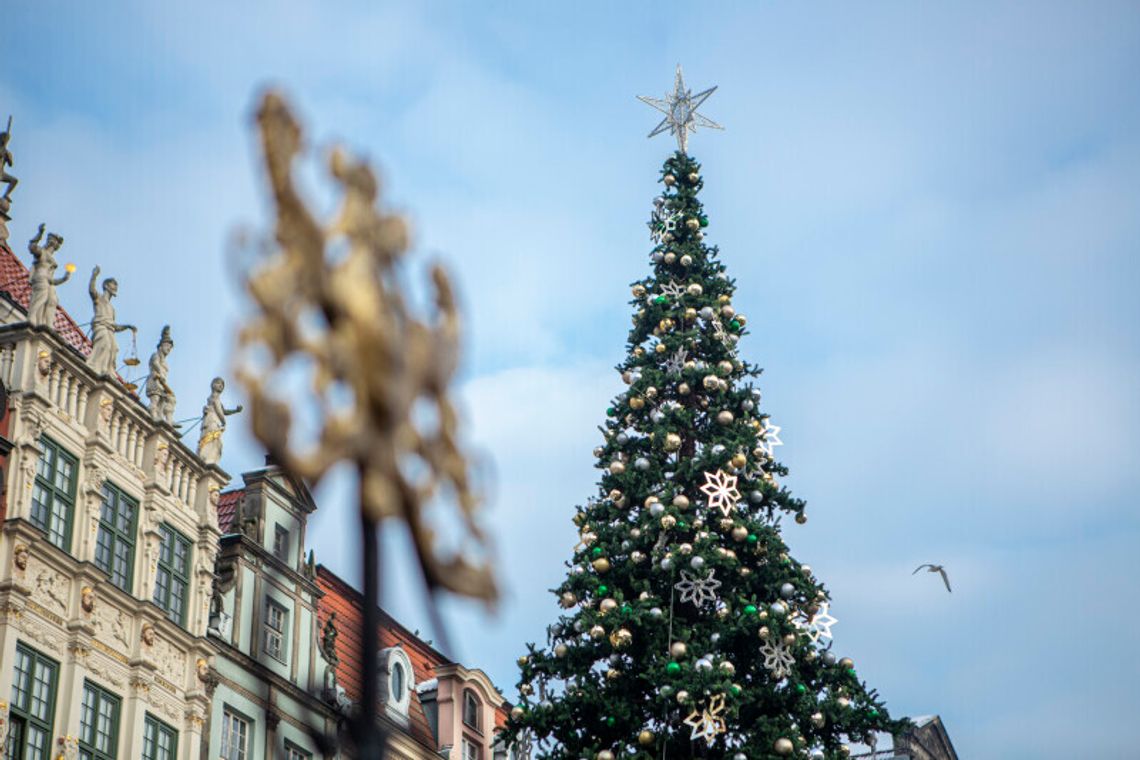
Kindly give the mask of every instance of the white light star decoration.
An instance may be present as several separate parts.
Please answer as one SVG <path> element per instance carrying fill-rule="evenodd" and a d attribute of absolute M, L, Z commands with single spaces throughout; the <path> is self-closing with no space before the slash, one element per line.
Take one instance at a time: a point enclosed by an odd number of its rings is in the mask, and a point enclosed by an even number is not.
<path fill-rule="evenodd" d="M 732 513 L 741 498 L 741 494 L 737 488 L 737 476 L 728 474 L 722 470 L 704 473 L 706 481 L 699 489 L 708 496 L 708 507 L 719 509 L 726 518 Z"/>
<path fill-rule="evenodd" d="M 662 99 L 638 95 L 638 99 L 663 113 L 664 118 L 647 137 L 651 138 L 667 131 L 674 135 L 681 153 L 686 153 L 688 135 L 695 132 L 698 127 L 724 129 L 721 125 L 698 113 L 697 110 L 703 103 L 717 88 L 714 86 L 694 95 L 685 85 L 681 65 L 676 68 L 674 91 Z"/>
<path fill-rule="evenodd" d="M 680 377 L 685 363 L 688 357 L 688 351 L 684 348 L 678 348 L 674 354 L 663 362 L 663 367 L 667 375 L 671 377 Z"/>
<path fill-rule="evenodd" d="M 780 641 L 768 641 L 759 650 L 764 659 L 764 666 L 776 680 L 781 680 L 787 677 L 791 672 L 790 668 L 794 663 L 794 657 Z"/>
<path fill-rule="evenodd" d="M 819 605 L 819 611 L 811 618 L 801 611 L 790 622 L 809 638 L 813 644 L 818 643 L 821 638 L 832 639 L 831 627 L 839 621 L 829 614 L 829 602 L 824 602 Z"/>
<path fill-rule="evenodd" d="M 771 425 L 770 419 L 764 418 L 763 427 L 759 434 L 759 447 L 763 449 L 769 457 L 774 456 L 774 447 L 784 445 L 779 436 L 781 430 L 780 426 Z"/>
<path fill-rule="evenodd" d="M 685 288 L 674 280 L 672 280 L 667 283 L 659 285 L 659 290 L 660 294 L 670 298 L 675 302 L 683 296 L 685 292 Z"/>
<path fill-rule="evenodd" d="M 711 698 L 707 707 L 702 711 L 695 710 L 685 719 L 684 723 L 692 727 L 691 740 L 703 739 L 710 746 L 714 743 L 718 734 L 726 732 L 727 728 L 726 722 L 722 716 L 725 709 L 725 695 L 716 695 Z"/>
<path fill-rule="evenodd" d="M 710 570 L 708 576 L 704 578 L 698 578 L 684 570 L 680 571 L 682 579 L 674 586 L 680 593 L 680 599 L 682 603 L 691 602 L 698 608 L 717 600 L 715 590 L 721 586 L 721 581 L 715 579 L 715 570 Z"/>

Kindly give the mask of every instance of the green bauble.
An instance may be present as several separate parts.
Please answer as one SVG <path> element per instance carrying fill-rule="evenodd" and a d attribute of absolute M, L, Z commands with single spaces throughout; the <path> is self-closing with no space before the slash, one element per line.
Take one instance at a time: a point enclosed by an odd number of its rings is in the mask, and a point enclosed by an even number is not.
<path fill-rule="evenodd" d="M 613 727 L 616 723 L 616 719 L 612 716 L 608 716 L 605 722 L 608 727 Z"/>
<path fill-rule="evenodd" d="M 699 218 L 699 222 L 701 227 L 707 227 L 709 224 L 708 216 L 702 215 Z"/>
<path fill-rule="evenodd" d="M 753 545 L 757 544 L 758 540 L 758 536 L 755 534 L 749 534 L 747 537 L 747 542 Z"/>
<path fill-rule="evenodd" d="M 603 595 L 608 593 L 608 587 L 604 584 L 600 584 L 597 589 L 598 593 Z"/>
<path fill-rule="evenodd" d="M 744 607 L 744 613 L 747 615 L 753 615 L 757 613 L 757 606 L 749 604 Z"/>
<path fill-rule="evenodd" d="M 806 688 L 804 684 L 796 684 L 796 689 L 797 693 L 802 694 L 806 693 Z"/>
<path fill-rule="evenodd" d="M 681 667 L 679 663 L 675 662 L 669 662 L 666 667 L 667 672 L 671 675 L 676 675 L 680 673 Z"/>

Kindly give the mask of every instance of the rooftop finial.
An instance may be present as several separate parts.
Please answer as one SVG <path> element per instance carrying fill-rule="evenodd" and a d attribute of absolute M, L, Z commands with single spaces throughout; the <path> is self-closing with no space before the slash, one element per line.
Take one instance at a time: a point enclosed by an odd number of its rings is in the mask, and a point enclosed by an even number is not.
<path fill-rule="evenodd" d="M 681 65 L 679 63 L 676 70 L 674 91 L 662 99 L 645 96 L 636 96 L 640 100 L 666 115 L 653 131 L 648 134 L 649 138 L 668 131 L 676 137 L 680 153 L 687 153 L 687 139 L 690 132 L 695 133 L 697 127 L 723 129 L 723 126 L 698 113 L 697 110 L 703 103 L 718 87 L 714 86 L 694 95 L 685 86 Z"/>
<path fill-rule="evenodd" d="M 6 242 L 9 233 L 6 224 L 11 218 L 9 213 L 11 204 L 10 195 L 18 183 L 18 179 L 7 172 L 8 167 L 13 165 L 13 156 L 8 147 L 11 135 L 12 119 L 11 114 L 8 118 L 6 130 L 0 133 L 0 183 L 6 183 L 7 187 L 4 193 L 0 198 L 0 242 Z"/>

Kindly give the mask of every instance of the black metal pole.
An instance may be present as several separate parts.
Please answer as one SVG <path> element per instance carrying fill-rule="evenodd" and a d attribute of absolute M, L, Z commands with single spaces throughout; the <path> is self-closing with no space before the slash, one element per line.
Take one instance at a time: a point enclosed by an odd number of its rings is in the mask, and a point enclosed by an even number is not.
<path fill-rule="evenodd" d="M 384 748 L 384 739 L 377 718 L 378 690 L 379 561 L 378 536 L 378 524 L 361 510 L 361 536 L 363 552 L 363 600 L 361 642 L 362 695 L 354 731 L 359 757 L 363 760 L 381 760 Z"/>

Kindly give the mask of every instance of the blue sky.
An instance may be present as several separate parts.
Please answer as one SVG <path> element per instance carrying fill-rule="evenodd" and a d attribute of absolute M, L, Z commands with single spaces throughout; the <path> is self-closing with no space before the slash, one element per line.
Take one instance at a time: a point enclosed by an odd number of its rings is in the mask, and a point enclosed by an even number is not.
<path fill-rule="evenodd" d="M 575 536 L 568 517 L 593 489 L 592 453 L 628 328 L 627 283 L 644 274 L 650 245 L 644 227 L 668 139 L 645 140 L 657 118 L 632 96 L 664 94 L 680 61 L 692 86 L 721 85 L 704 110 L 728 129 L 694 137 L 690 151 L 703 162 L 711 235 L 739 286 L 737 305 L 752 318 L 743 354 L 764 367 L 765 404 L 783 433 L 789 486 L 809 503 L 809 524 L 788 529 L 788 542 L 834 593 L 837 643 L 898 713 L 941 713 L 963 758 L 1133 758 L 1132 716 L 1140 700 L 1138 463 L 1140 326 L 1140 7 L 1133 3 L 575 3 L 478 3 L 266 3 L 8 4 L 0 49 L 0 112 L 15 115 L 14 249 L 43 221 L 66 236 L 63 258 L 119 278 L 121 318 L 140 325 L 144 353 L 168 322 L 178 343 L 170 361 L 182 417 L 195 414 L 213 375 L 226 370 L 241 301 L 227 244 L 236 229 L 264 224 L 264 205 L 249 119 L 254 94 L 268 82 L 285 86 L 319 146 L 340 139 L 376 159 L 391 203 L 412 215 L 418 251 L 447 261 L 460 279 L 468 330 L 462 389 L 470 436 L 493 466 L 495 488 L 487 520 L 497 537 L 508 596 L 495 619 L 464 604 L 448 604 L 455 656 L 486 669 L 509 694 L 522 641 L 538 639 L 557 609 L 544 591 L 556 583 Z M 324 491 L 310 537 L 320 559 L 351 579 L 357 569 L 340 544 L 353 510 L 335 483 Z M 428 629 L 397 540 L 388 563 L 388 603 L 410 626 Z M 261 463 L 255 444 L 235 428 L 223 463 L 232 474 Z M 909 574 L 921 562 L 944 562 L 956 587 L 948 596 L 932 576 Z M 62 302 L 84 320 L 89 308 L 80 283 L 61 287 Z"/>

